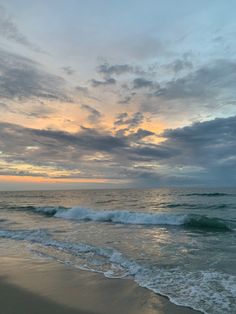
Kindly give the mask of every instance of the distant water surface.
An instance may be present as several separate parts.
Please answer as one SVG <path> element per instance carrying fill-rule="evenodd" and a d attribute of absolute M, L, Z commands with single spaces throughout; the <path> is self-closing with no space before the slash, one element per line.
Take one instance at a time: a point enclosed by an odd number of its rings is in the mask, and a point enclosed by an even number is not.
<path fill-rule="evenodd" d="M 191 307 L 206 313 L 218 314 L 227 313 L 236 313 L 236 189 L 230 188 L 206 189 L 176 189 L 116 190 L 56 191 L 0 192 L 0 246 L 2 254 L 8 255 L 8 249 L 17 253 L 22 249 L 31 253 L 32 258 L 51 259 L 64 264 L 76 268 L 99 272 L 110 278 L 133 278 L 139 285 L 166 296 L 174 303 Z"/>

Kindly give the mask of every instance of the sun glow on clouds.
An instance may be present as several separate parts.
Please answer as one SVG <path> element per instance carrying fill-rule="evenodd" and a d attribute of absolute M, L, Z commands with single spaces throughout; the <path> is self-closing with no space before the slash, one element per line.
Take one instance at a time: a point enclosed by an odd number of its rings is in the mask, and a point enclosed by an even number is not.
<path fill-rule="evenodd" d="M 146 186 L 173 183 L 180 184 L 184 183 L 220 182 L 227 176 L 227 181 L 235 182 L 235 148 L 231 138 L 235 138 L 236 90 L 236 48 L 233 35 L 236 31 L 234 18 L 225 3 L 212 3 L 199 2 L 194 5 L 186 1 L 170 13 L 168 1 L 151 2 L 149 6 L 131 6 L 129 2 L 120 1 L 119 5 L 120 11 L 115 11 L 116 6 L 105 6 L 101 16 L 97 15 L 97 3 L 92 11 L 89 3 L 74 2 L 69 8 L 66 1 L 61 2 L 68 9 L 63 11 L 52 2 L 47 3 L 47 15 L 42 14 L 39 19 L 32 18 L 45 10 L 45 5 L 30 3 L 30 17 L 22 2 L 20 10 L 16 0 L 11 4 L 3 0 L 4 8 L 0 6 L 0 22 L 2 29 L 0 35 L 0 183 L 45 183 L 56 184 L 60 182 L 65 188 L 67 183 L 95 184 L 129 184 L 133 186 Z M 122 28 L 119 23 L 124 6 L 126 12 L 134 12 L 127 20 L 123 19 Z M 223 25 L 218 22 L 223 13 L 228 17 Z M 166 23 L 162 17 L 171 15 L 171 23 Z M 44 27 L 52 21 L 50 32 Z M 201 21 L 203 10 L 207 18 Z M 146 21 L 143 15 L 144 11 L 148 13 Z M 118 17 L 106 19 L 108 15 Z M 191 27 L 186 33 L 188 22 Z M 140 15 L 143 19 L 140 25 Z"/>
<path fill-rule="evenodd" d="M 36 177 L 32 175 L 33 176 L 7 176 L 1 175 L 1 182 L 10 183 L 23 183 L 21 184 L 28 183 L 40 183 L 51 184 L 70 183 L 94 183 L 98 184 L 105 183 L 112 183 L 114 184 L 113 180 L 97 178 L 90 178 L 92 179 L 86 178 L 54 178 Z"/>
<path fill-rule="evenodd" d="M 0 172 L 2 182 L 7 182 L 38 183 L 77 183 L 75 182 L 82 183 L 106 183 L 111 182 L 114 180 L 109 180 L 105 178 L 86 178 L 80 177 L 80 170 L 75 171 L 75 170 L 71 171 L 61 170 L 56 168 L 43 166 L 38 166 L 22 163 L 9 163 L 2 161 L 0 163 Z M 13 173 L 8 175 L 4 175 L 4 170 L 7 169 L 8 173 Z M 29 147 L 26 149 L 33 150 L 38 149 L 35 147 Z"/>
<path fill-rule="evenodd" d="M 0 170 L 3 174 L 7 169 L 8 173 L 16 174 L 16 173 L 20 176 L 35 176 L 35 177 L 39 176 L 47 178 L 54 177 L 60 177 L 72 175 L 72 172 L 64 170 L 58 169 L 57 167 L 49 166 L 39 166 L 32 164 L 23 163 L 23 162 L 20 163 L 16 161 L 12 162 L 7 162 L 1 159 L 0 164 Z M 36 151 L 38 148 L 34 146 L 31 146 L 26 148 L 27 150 L 32 151 Z M 73 170 L 73 175 L 79 175 L 81 171 L 77 170 Z"/>

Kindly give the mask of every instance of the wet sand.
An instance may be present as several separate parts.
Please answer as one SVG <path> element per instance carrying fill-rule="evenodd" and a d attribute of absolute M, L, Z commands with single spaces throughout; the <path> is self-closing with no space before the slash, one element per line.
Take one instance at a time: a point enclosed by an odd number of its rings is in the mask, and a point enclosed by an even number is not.
<path fill-rule="evenodd" d="M 64 266 L 52 261 L 42 261 L 20 258 L 14 258 L 0 257 L 0 313 L 5 314 L 76 314 L 118 314 L 122 313 L 127 314 L 195 314 L 199 312 L 183 307 L 177 306 L 169 302 L 167 298 L 155 294 L 144 288 L 139 287 L 136 283 L 131 280 L 117 279 L 107 279 L 102 275 L 86 271 L 76 270 L 72 268 Z"/>

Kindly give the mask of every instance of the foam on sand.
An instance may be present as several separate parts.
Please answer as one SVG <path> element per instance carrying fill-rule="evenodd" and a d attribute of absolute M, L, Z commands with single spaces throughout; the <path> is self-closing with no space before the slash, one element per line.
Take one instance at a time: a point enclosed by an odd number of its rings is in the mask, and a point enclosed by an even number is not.
<path fill-rule="evenodd" d="M 95 246 L 84 243 L 77 243 L 55 240 L 44 230 L 0 230 L 0 237 L 21 241 L 25 241 L 31 245 L 32 252 L 41 254 L 40 246 L 44 249 L 41 256 L 53 258 L 60 262 L 79 268 L 102 273 L 107 277 L 112 278 L 122 278 L 128 276 L 133 278 L 140 286 L 145 287 L 155 292 L 166 296 L 174 303 L 179 305 L 188 306 L 208 314 L 212 313 L 216 314 L 229 313 L 234 313 L 234 305 L 232 302 L 236 297 L 236 277 L 232 275 L 224 274 L 217 271 L 204 271 L 197 270 L 189 271 L 179 266 L 168 268 L 156 265 L 147 265 L 128 258 L 117 250 L 111 247 L 103 247 Z"/>

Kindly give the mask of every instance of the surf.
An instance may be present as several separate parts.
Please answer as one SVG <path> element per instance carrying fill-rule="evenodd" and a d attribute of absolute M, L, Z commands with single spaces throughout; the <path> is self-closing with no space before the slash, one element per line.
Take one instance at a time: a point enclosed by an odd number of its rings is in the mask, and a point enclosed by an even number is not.
<path fill-rule="evenodd" d="M 231 231 L 232 229 L 230 223 L 222 219 L 215 217 L 209 217 L 205 215 L 161 212 L 142 212 L 122 210 L 94 210 L 89 208 L 79 207 L 66 208 L 64 207 L 40 207 L 28 206 L 25 210 L 30 210 L 36 213 L 44 214 L 44 215 L 56 218 L 78 221 L 82 221 L 86 222 L 91 221 L 103 223 L 125 224 L 130 225 L 160 226 L 182 226 L 188 228 L 190 228 L 213 231 Z"/>

